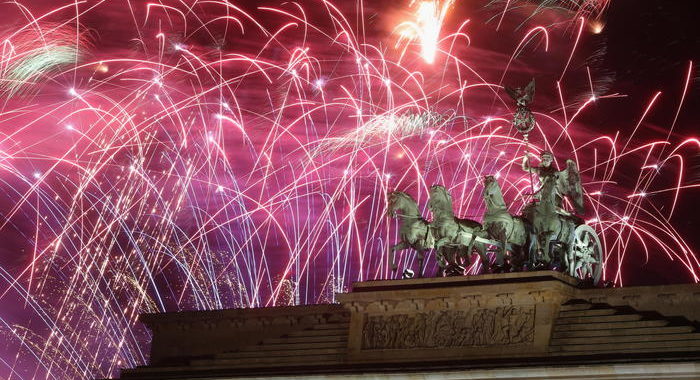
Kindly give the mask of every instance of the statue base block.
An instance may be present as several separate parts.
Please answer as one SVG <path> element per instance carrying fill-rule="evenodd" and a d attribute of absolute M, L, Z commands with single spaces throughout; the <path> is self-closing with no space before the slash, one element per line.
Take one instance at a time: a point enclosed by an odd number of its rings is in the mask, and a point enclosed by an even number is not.
<path fill-rule="evenodd" d="M 142 315 L 141 320 L 153 331 L 150 364 L 121 372 L 122 379 L 229 379 L 235 377 L 267 378 L 275 376 L 297 379 L 363 378 L 394 379 L 410 375 L 425 378 L 438 373 L 453 373 L 453 378 L 584 379 L 641 378 L 645 379 L 700 378 L 700 286 L 695 284 L 612 288 L 585 288 L 575 279 L 557 272 L 543 271 L 459 277 L 356 282 L 351 292 L 336 295 L 340 304 L 168 313 Z"/>
<path fill-rule="evenodd" d="M 488 358 L 546 356 L 556 319 L 562 304 L 575 297 L 577 280 L 556 272 L 530 272 L 526 273 L 495 274 L 475 276 L 363 282 L 354 284 L 352 293 L 338 294 L 338 299 L 351 313 L 348 349 L 348 360 L 352 362 L 397 362 L 423 360 L 454 360 Z"/>

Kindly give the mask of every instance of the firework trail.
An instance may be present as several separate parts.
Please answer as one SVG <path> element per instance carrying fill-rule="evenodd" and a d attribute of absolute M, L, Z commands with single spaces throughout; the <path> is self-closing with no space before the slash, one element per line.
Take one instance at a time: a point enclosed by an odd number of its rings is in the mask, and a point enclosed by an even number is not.
<path fill-rule="evenodd" d="M 4 92 L 5 97 L 12 97 L 38 90 L 37 81 L 43 79 L 47 79 L 61 70 L 75 64 L 81 56 L 80 46 L 87 46 L 89 38 L 86 34 L 71 30 L 70 26 L 44 22 L 39 29 L 31 23 L 6 33 L 1 56 L 2 64 L 0 68 L 0 87 Z"/>
<path fill-rule="evenodd" d="M 700 142 L 692 138 L 647 138 L 645 120 L 662 95 L 655 95 L 617 131 L 600 133 L 582 120 L 600 102 L 614 102 L 623 95 L 598 93 L 592 79 L 596 72 L 575 65 L 579 26 L 592 15 L 573 10 L 556 23 L 539 23 L 537 12 L 523 19 L 507 13 L 499 27 L 500 46 L 491 50 L 470 45 L 494 23 L 447 17 L 460 9 L 457 1 L 425 1 L 408 4 L 403 19 L 386 28 L 370 22 L 383 12 L 364 3 L 315 1 L 243 5 L 227 1 L 117 2 L 2 3 L 8 19 L 23 21 L 4 29 L 0 76 L 3 101 L 0 111 L 0 233 L 5 243 L 0 261 L 0 331 L 6 344 L 0 347 L 0 377 L 11 379 L 70 379 L 103 377 L 147 361 L 147 331 L 136 322 L 139 313 L 148 312 L 333 302 L 335 292 L 347 290 L 352 281 L 392 277 L 386 251 L 397 238 L 395 223 L 386 218 L 386 193 L 398 189 L 416 196 L 427 218 L 427 193 L 431 184 L 442 183 L 453 193 L 457 215 L 478 219 L 482 216 L 481 177 L 496 174 L 514 214 L 528 202 L 529 179 L 518 167 L 526 146 L 510 124 L 513 110 L 502 96 L 502 83 L 538 75 L 539 94 L 533 107 L 539 123 L 530 136 L 530 151 L 551 150 L 560 161 L 573 156 L 582 170 L 589 223 L 599 232 L 606 251 L 605 279 L 624 286 L 629 263 L 661 262 L 685 281 L 698 281 L 698 255 L 671 222 L 675 211 L 682 207 L 681 195 L 699 186 L 686 180 L 687 158 L 697 154 Z M 415 264 L 411 251 L 397 255 L 401 269 Z M 508 13 L 516 2 L 509 3 L 484 5 Z M 683 100 L 689 78 L 677 94 L 663 95 Z M 679 77 L 691 78 L 695 70 L 691 62 Z M 596 20 L 608 2 L 597 2 Z"/>

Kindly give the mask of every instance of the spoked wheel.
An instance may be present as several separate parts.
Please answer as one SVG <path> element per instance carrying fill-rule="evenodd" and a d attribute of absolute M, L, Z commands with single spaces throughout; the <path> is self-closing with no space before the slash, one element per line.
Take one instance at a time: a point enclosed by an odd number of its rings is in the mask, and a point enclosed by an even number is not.
<path fill-rule="evenodd" d="M 597 285 L 601 279 L 603 254 L 602 248 L 598 236 L 593 228 L 585 224 L 578 225 L 573 233 L 573 239 L 569 247 L 566 263 L 569 275 L 584 280 L 592 281 L 593 285 Z"/>

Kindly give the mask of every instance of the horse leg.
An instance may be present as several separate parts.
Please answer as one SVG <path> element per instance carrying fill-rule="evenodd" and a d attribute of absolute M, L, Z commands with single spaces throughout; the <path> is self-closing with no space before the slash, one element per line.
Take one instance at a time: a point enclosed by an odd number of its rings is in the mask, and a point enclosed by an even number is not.
<path fill-rule="evenodd" d="M 436 258 L 438 261 L 438 272 L 446 267 L 450 263 L 446 255 L 445 248 L 444 246 L 449 242 L 449 238 L 443 237 L 435 242 L 434 248 L 436 253 Z"/>
<path fill-rule="evenodd" d="M 486 245 L 484 244 L 480 244 L 478 249 L 478 253 L 482 264 L 479 273 L 488 273 L 490 263 L 489 262 L 488 253 L 488 249 Z"/>
<path fill-rule="evenodd" d="M 478 242 L 474 244 L 476 245 L 475 246 L 478 254 L 481 259 L 482 263 L 482 268 L 484 268 L 485 269 L 489 262 L 488 257 L 486 253 L 486 248 L 485 244 Z"/>
<path fill-rule="evenodd" d="M 445 252 L 444 256 L 444 260 L 445 264 L 442 269 L 444 276 L 452 276 L 455 268 L 457 264 L 456 258 L 458 254 L 458 247 L 450 246 Z"/>
<path fill-rule="evenodd" d="M 435 272 L 435 277 L 442 277 L 441 273 L 445 273 L 445 271 L 449 264 L 449 262 L 446 251 L 446 247 L 443 246 L 438 249 L 436 249 L 436 259 L 438 263 L 438 267 L 436 273 Z"/>
<path fill-rule="evenodd" d="M 457 253 L 456 247 L 452 246 L 449 247 L 449 248 L 445 250 L 445 268 L 445 273 L 452 272 L 455 266 L 456 260 L 456 251 Z"/>
<path fill-rule="evenodd" d="M 459 251 L 460 255 L 460 266 L 465 269 L 469 267 L 471 264 L 471 254 L 473 247 L 471 244 L 467 250 L 462 249 Z"/>
<path fill-rule="evenodd" d="M 543 250 L 543 259 L 549 264 L 551 264 L 552 259 L 550 255 L 550 234 L 548 233 L 544 235 Z"/>
<path fill-rule="evenodd" d="M 466 260 L 465 267 L 468 267 L 471 263 L 471 258 L 472 252 L 474 248 L 476 240 L 476 236 L 477 237 L 475 233 L 472 233 L 472 236 L 468 243 L 465 255 L 466 255 Z"/>
<path fill-rule="evenodd" d="M 517 248 L 517 256 L 513 255 L 511 259 L 511 265 L 512 269 L 511 270 L 515 272 L 519 272 L 523 270 L 524 262 L 526 257 L 527 243 L 527 241 Z"/>
<path fill-rule="evenodd" d="M 402 250 L 408 248 L 408 245 L 404 242 L 403 241 L 391 247 L 390 252 L 390 258 L 389 258 L 391 266 L 392 272 L 396 272 L 397 268 L 397 266 L 395 262 L 395 251 Z"/>
<path fill-rule="evenodd" d="M 530 237 L 528 245 L 528 250 L 527 254 L 528 262 L 528 270 L 532 269 L 536 265 L 537 257 L 537 248 L 538 246 L 537 237 L 532 231 L 529 235 Z"/>
<path fill-rule="evenodd" d="M 423 266 L 424 256 L 424 252 L 423 250 L 419 250 L 417 251 L 418 267 L 418 278 L 422 278 L 423 276 Z"/>
<path fill-rule="evenodd" d="M 547 243 L 548 237 L 545 232 L 540 232 L 537 236 L 537 246 L 535 262 L 536 269 L 542 269 L 543 264 L 548 263 L 548 255 L 545 250 L 549 248 Z"/>
<path fill-rule="evenodd" d="M 499 268 L 499 272 L 504 270 L 504 259 L 507 252 L 507 239 L 504 234 L 503 238 L 501 240 L 502 247 L 497 251 L 496 257 L 496 261 L 495 265 Z"/>

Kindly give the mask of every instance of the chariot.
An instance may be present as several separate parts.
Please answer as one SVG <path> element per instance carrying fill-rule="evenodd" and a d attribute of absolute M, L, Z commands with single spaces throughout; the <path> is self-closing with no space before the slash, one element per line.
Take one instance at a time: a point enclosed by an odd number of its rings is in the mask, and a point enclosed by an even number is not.
<path fill-rule="evenodd" d="M 459 218 L 454 215 L 451 195 L 442 185 L 433 186 L 430 191 L 429 207 L 433 215 L 432 222 L 423 218 L 415 201 L 407 193 L 393 191 L 389 196 L 389 214 L 400 219 L 400 242 L 391 248 L 391 262 L 395 270 L 394 251 L 410 248 L 417 250 L 418 266 L 418 276 L 422 276 L 424 255 L 427 250 L 434 248 L 442 275 L 461 275 L 471 264 L 472 254 L 480 255 L 482 270 L 495 272 L 546 269 L 559 270 L 596 286 L 600 281 L 602 272 L 603 252 L 599 239 L 594 229 L 577 216 L 563 212 L 557 206 L 557 192 L 552 189 L 543 188 L 542 195 L 525 206 L 521 215 L 511 215 L 503 198 L 500 186 L 494 177 L 488 175 L 484 180 L 483 198 L 486 206 L 483 223 L 472 220 Z M 410 277 L 413 271 L 404 271 L 404 277 Z M 569 163 L 569 176 L 572 167 Z"/>

